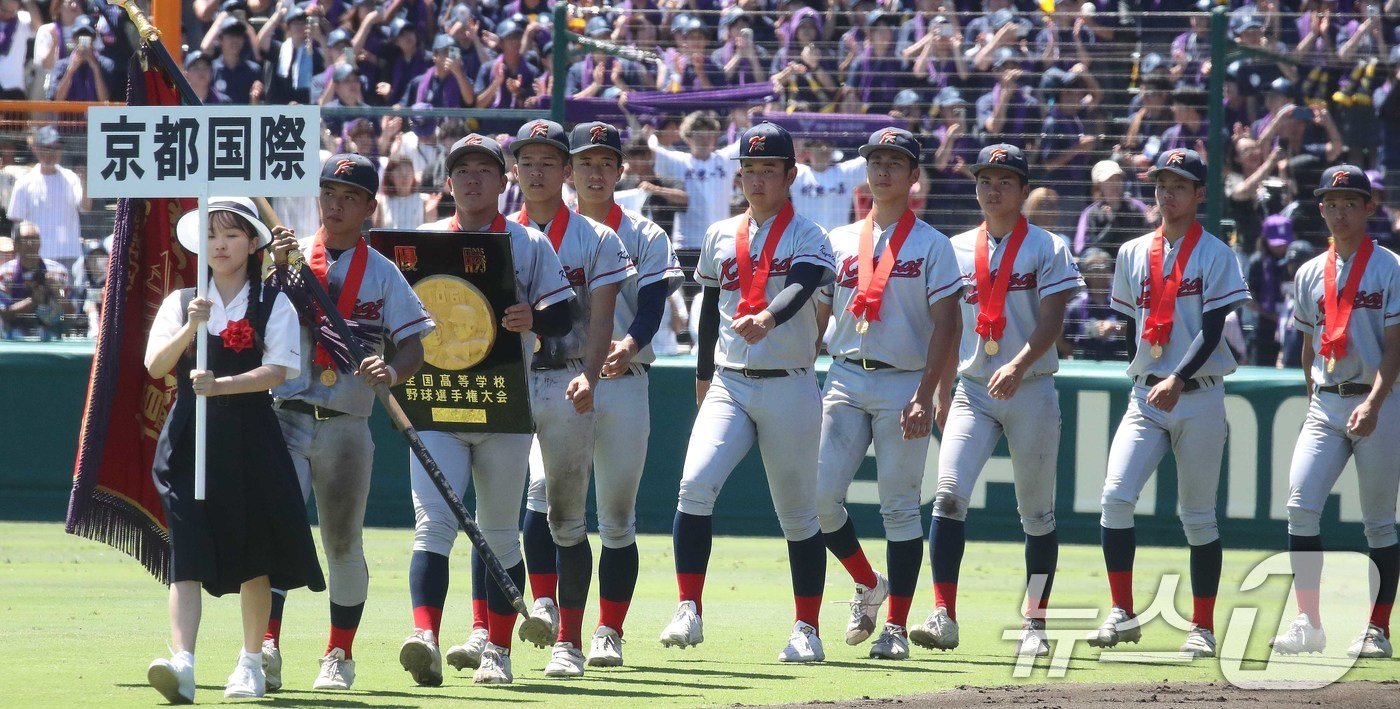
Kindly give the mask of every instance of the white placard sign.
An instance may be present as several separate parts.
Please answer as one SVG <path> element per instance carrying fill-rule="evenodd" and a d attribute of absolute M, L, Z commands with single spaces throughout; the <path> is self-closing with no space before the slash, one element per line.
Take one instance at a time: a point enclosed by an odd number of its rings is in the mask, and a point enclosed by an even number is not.
<path fill-rule="evenodd" d="M 191 197 L 210 194 L 234 196 L 311 196 L 319 193 L 319 106 L 155 106 L 151 107 L 90 107 L 87 114 L 87 159 L 88 195 L 101 198 L 142 197 Z"/>

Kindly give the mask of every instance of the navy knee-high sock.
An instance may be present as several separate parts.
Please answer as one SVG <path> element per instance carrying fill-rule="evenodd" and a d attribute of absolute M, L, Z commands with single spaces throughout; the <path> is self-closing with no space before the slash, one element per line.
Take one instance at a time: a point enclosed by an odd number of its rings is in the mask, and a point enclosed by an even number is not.
<path fill-rule="evenodd" d="M 471 592 L 473 616 L 473 630 L 488 628 L 487 615 L 488 611 L 487 594 L 487 584 L 491 583 L 484 560 L 479 552 L 473 547 L 471 559 L 472 588 Z"/>
<path fill-rule="evenodd" d="M 1213 632 L 1214 607 L 1222 571 L 1223 559 L 1221 543 L 1218 539 L 1210 543 L 1190 546 L 1190 566 L 1193 601 L 1193 624 Z"/>
<path fill-rule="evenodd" d="M 950 618 L 956 620 L 956 610 L 957 590 L 960 568 L 965 548 L 965 525 L 963 521 L 940 517 L 935 515 L 931 518 L 928 539 L 932 570 L 935 606 L 944 607 Z"/>
<path fill-rule="evenodd" d="M 525 561 L 527 565 L 531 592 L 534 599 L 547 598 L 552 600 L 556 598 L 558 581 L 557 562 L 558 551 L 549 528 L 546 513 L 527 509 L 522 523 L 523 533 L 523 549 Z"/>
<path fill-rule="evenodd" d="M 1058 559 L 1058 539 L 1056 530 L 1052 530 L 1045 535 L 1026 535 L 1024 548 L 1027 585 L 1027 606 L 1025 610 L 1025 617 L 1043 619 L 1051 592 Z"/>
<path fill-rule="evenodd" d="M 363 602 L 352 606 L 346 606 L 330 603 L 330 631 L 326 654 L 337 648 L 343 650 L 346 660 L 353 659 L 353 652 L 352 647 L 355 635 L 362 618 L 365 605 Z"/>
<path fill-rule="evenodd" d="M 560 614 L 560 625 L 557 641 L 573 643 L 575 648 L 581 647 L 581 633 L 584 611 L 591 583 L 593 559 L 589 542 L 586 536 L 580 543 L 566 547 L 558 546 L 559 589 L 558 603 Z"/>
<path fill-rule="evenodd" d="M 603 547 L 599 555 L 598 574 L 599 578 L 600 606 L 599 626 L 611 628 L 621 636 L 623 632 L 623 625 L 636 587 L 639 571 L 639 554 L 637 544 L 634 542 L 626 546 L 618 548 Z"/>
<path fill-rule="evenodd" d="M 425 551 L 414 551 L 411 557 L 409 576 L 411 601 L 413 606 L 414 624 L 416 630 L 431 630 L 435 638 L 440 635 L 441 618 L 449 584 L 449 565 L 447 556 Z"/>
<path fill-rule="evenodd" d="M 908 617 L 921 568 L 923 553 L 923 539 L 917 538 L 898 542 L 889 541 L 886 545 L 886 556 L 890 593 L 887 610 L 887 622 L 903 627 L 907 626 Z"/>
<path fill-rule="evenodd" d="M 673 530 L 673 543 L 680 602 L 690 601 L 694 602 L 697 614 L 701 614 L 703 589 L 712 545 L 712 517 L 693 515 L 678 511 L 676 515 Z"/>
<path fill-rule="evenodd" d="M 494 579 L 488 579 L 487 590 L 489 643 L 505 648 L 510 648 L 516 620 L 518 615 L 509 598 Z M 520 562 L 507 569 L 507 574 L 519 589 L 524 587 L 526 575 L 524 562 Z"/>
<path fill-rule="evenodd" d="M 1389 625 L 1391 613 L 1397 592 L 1397 586 L 1400 582 L 1400 545 L 1392 545 L 1387 547 L 1370 549 L 1370 557 L 1379 570 L 1378 585 L 1373 591 L 1375 597 L 1370 622 L 1383 630 L 1386 636 L 1390 638 Z"/>
<path fill-rule="evenodd" d="M 265 640 L 271 640 L 280 647 L 280 633 L 287 591 L 279 589 L 271 589 L 271 607 L 268 625 L 265 634 Z"/>
<path fill-rule="evenodd" d="M 876 575 L 861 547 L 852 520 L 848 518 L 841 528 L 829 534 L 823 534 L 826 548 L 841 562 L 855 582 L 872 589 L 878 581 Z"/>
<path fill-rule="evenodd" d="M 796 621 L 808 623 L 819 633 L 820 609 L 826 573 L 826 559 L 822 533 L 819 531 L 807 539 L 787 542 L 791 577 L 795 601 Z"/>
<path fill-rule="evenodd" d="M 1289 534 L 1290 563 L 1294 576 L 1294 589 L 1299 613 L 1308 615 L 1314 627 L 1321 627 L 1319 592 L 1323 563 L 1323 545 L 1321 536 L 1299 536 Z"/>
<path fill-rule="evenodd" d="M 1136 545 L 1134 528 L 1120 529 L 1112 529 L 1101 526 L 1101 543 L 1110 585 L 1112 604 L 1128 613 L 1130 617 L 1134 616 L 1132 581 Z"/>

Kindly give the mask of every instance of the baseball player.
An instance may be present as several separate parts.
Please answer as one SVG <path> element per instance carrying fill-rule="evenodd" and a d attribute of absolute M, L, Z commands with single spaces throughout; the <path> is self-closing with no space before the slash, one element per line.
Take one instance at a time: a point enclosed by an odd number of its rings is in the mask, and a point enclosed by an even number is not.
<path fill-rule="evenodd" d="M 929 533 L 935 608 L 923 624 L 910 629 L 909 639 L 924 648 L 950 650 L 959 644 L 956 604 L 958 575 L 965 546 L 965 522 L 969 499 L 977 478 L 1004 433 L 1010 449 L 1018 511 L 1026 538 L 1027 600 L 1017 654 L 1047 655 L 1043 613 L 1051 589 L 1058 553 L 1054 513 L 1054 491 L 1060 428 L 1059 405 L 1052 374 L 1059 368 L 1054 344 L 1061 334 L 1066 304 L 1084 284 L 1064 241 L 1026 220 L 1021 209 L 1029 193 L 1027 160 L 1019 147 L 1004 143 L 983 147 L 971 170 L 984 220 L 980 227 L 953 236 L 951 240 L 966 287 L 962 302 L 962 329 L 957 368 L 961 380 L 952 400 L 941 440 L 938 481 Z"/>
<path fill-rule="evenodd" d="M 1397 543 L 1395 504 L 1400 473 L 1400 398 L 1393 389 L 1400 367 L 1400 257 L 1376 244 L 1366 232 L 1366 219 L 1376 211 L 1367 174 L 1354 164 L 1328 168 L 1314 194 L 1322 198 L 1319 207 L 1333 239 L 1330 249 L 1300 267 L 1295 280 L 1295 326 L 1302 334 L 1302 365 L 1311 404 L 1293 453 L 1287 509 L 1289 542 L 1299 614 L 1285 634 L 1271 639 L 1273 650 L 1281 655 L 1323 651 L 1326 641 L 1317 607 L 1322 555 L 1303 552 L 1322 552 L 1319 516 L 1349 457 L 1356 463 L 1364 528 L 1373 563 L 1379 572 L 1369 625 L 1347 650 L 1352 657 L 1391 658 L 1389 622 L 1400 572 L 1400 547 Z"/>
<path fill-rule="evenodd" d="M 368 571 L 363 552 L 362 531 L 372 468 L 374 446 L 367 421 L 374 405 L 373 384 L 393 384 L 415 373 L 424 361 L 421 337 L 432 330 L 434 322 L 395 265 L 368 245 L 361 235 L 361 225 L 375 211 L 379 180 L 376 168 L 367 158 L 352 154 L 338 154 L 323 163 L 319 201 L 321 227 L 316 234 L 298 239 L 294 231 L 284 227 L 273 228 L 273 251 L 282 264 L 293 247 L 305 254 L 310 268 L 337 304 L 340 314 L 374 344 L 371 353 L 352 377 L 335 370 L 330 357 L 312 341 L 309 327 L 301 328 L 302 365 L 299 375 L 274 390 L 275 408 L 305 498 L 314 490 L 323 545 L 328 558 L 330 589 L 330 637 L 314 689 L 350 689 L 355 677 L 352 643 L 363 613 L 368 589 Z M 274 588 L 272 610 L 261 652 L 269 691 L 281 688 L 280 632 L 286 592 Z M 391 363 L 382 359 L 385 345 L 392 340 L 396 351 Z M 306 321 L 315 328 L 314 315 Z"/>
<path fill-rule="evenodd" d="M 570 135 L 572 177 L 578 199 L 578 213 L 616 233 L 633 262 L 638 277 L 624 281 L 616 302 L 611 343 L 594 398 L 593 466 L 595 470 L 599 536 L 603 545 L 598 564 L 600 616 L 587 661 L 590 666 L 620 666 L 623 624 L 637 581 L 639 564 L 635 533 L 635 506 L 646 455 L 646 442 L 650 431 L 648 371 L 655 357 L 649 344 L 660 326 L 666 299 L 680 284 L 683 277 L 665 232 L 640 214 L 619 207 L 612 196 L 623 171 L 623 151 L 620 133 L 614 126 L 599 121 L 577 125 Z M 534 466 L 527 498 L 527 520 L 543 520 L 548 509 L 545 470 Z M 527 566 L 539 561 L 552 562 L 554 545 L 546 532 L 542 536 L 548 551 L 535 555 L 532 540 L 526 542 Z"/>
<path fill-rule="evenodd" d="M 1135 552 L 1134 511 L 1140 494 L 1169 448 L 1176 459 L 1179 515 L 1189 547 L 1194 617 L 1181 653 L 1194 658 L 1215 656 L 1213 613 L 1223 557 L 1216 520 L 1216 494 L 1227 431 L 1224 378 L 1236 369 L 1235 359 L 1221 336 L 1227 315 L 1250 299 L 1234 250 L 1201 227 L 1195 212 L 1204 199 L 1207 168 L 1196 150 L 1178 149 L 1162 152 L 1150 173 L 1162 222 L 1155 231 L 1126 242 L 1118 251 L 1110 307 L 1128 317 L 1129 377 L 1135 382 L 1126 411 L 1111 444 L 1102 498 L 1101 535 L 1113 606 L 1106 621 L 1088 641 L 1094 647 L 1111 647 L 1122 641 L 1137 642 L 1142 634 L 1133 607 L 1132 571 Z"/>
<path fill-rule="evenodd" d="M 454 196 L 455 216 L 423 225 L 424 230 L 449 232 L 472 231 L 506 232 L 510 235 L 518 302 L 503 311 L 502 328 L 521 334 L 528 367 L 536 337 L 559 337 L 572 327 L 568 304 L 574 294 L 547 237 L 534 229 L 507 220 L 498 212 L 498 200 L 505 187 L 505 157 L 497 141 L 472 133 L 455 142 L 444 163 L 448 174 L 445 187 Z M 422 440 L 459 496 L 470 480 L 475 488 L 478 524 L 490 547 L 518 586 L 523 586 L 526 577 L 520 550 L 518 515 L 528 477 L 528 459 L 532 438 L 531 434 L 422 432 Z M 438 642 L 443 604 L 448 590 L 448 557 L 459 529 L 454 515 L 415 456 L 409 460 L 416 524 L 409 580 L 416 629 L 400 649 L 400 662 L 419 685 L 437 686 L 442 680 Z M 473 585 L 485 587 L 487 641 L 479 657 L 474 682 L 491 684 L 512 682 L 510 651 L 516 616 L 509 598 L 482 573 Z"/>
<path fill-rule="evenodd" d="M 700 321 L 696 391 L 699 407 L 686 456 L 673 535 L 680 606 L 660 637 L 662 645 L 685 647 L 703 642 L 702 593 L 711 548 L 713 507 L 725 480 L 757 440 L 774 504 L 787 543 L 796 605 L 796 622 L 779 661 L 810 662 L 825 660 L 817 625 L 826 565 L 816 508 L 817 448 L 820 432 L 820 394 L 813 371 L 818 333 L 814 292 L 833 279 L 833 258 L 825 232 L 793 209 L 787 194 L 796 174 L 792 138 L 785 129 L 765 121 L 745 131 L 740 141 L 740 184 L 749 205 L 744 214 L 712 224 L 705 237 L 696 276 L 705 292 Z"/>
<path fill-rule="evenodd" d="M 891 603 L 883 631 L 870 648 L 870 657 L 902 659 L 908 656 L 907 620 L 921 565 L 923 529 L 919 514 L 921 485 L 935 408 L 935 390 L 953 386 L 951 375 L 944 380 L 961 318 L 954 297 L 964 286 L 948 237 L 915 217 L 909 206 L 909 190 L 919 177 L 920 144 L 910 132 L 894 127 L 875 131 L 860 151 L 875 206 L 865 219 L 836 229 L 829 235 L 837 267 L 835 282 L 819 291 L 817 309 L 819 327 L 835 316 L 829 351 L 835 359 L 825 383 L 818 465 L 818 512 L 826 546 L 848 570 L 856 584 L 846 636 L 847 644 L 860 644 L 873 633 L 880 605 L 888 597 Z M 875 445 L 889 578 L 873 570 L 862 549 L 844 505 L 846 493 L 873 439 Z M 939 400 L 951 400 L 950 391 Z"/>
<path fill-rule="evenodd" d="M 612 338 L 616 299 L 624 283 L 637 274 L 616 232 L 568 209 L 562 198 L 564 182 L 571 174 L 569 138 L 558 123 L 538 119 L 523 125 L 510 147 L 516 159 L 515 171 L 525 199 L 524 208 L 509 218 L 546 233 L 576 294 L 570 306 L 572 329 L 566 336 L 543 338 L 531 370 L 531 397 L 537 432 L 530 460 L 533 525 L 527 518 L 525 548 L 535 602 L 530 614 L 544 622 L 521 626 L 520 638 L 542 647 L 553 644 L 552 655 L 543 672 L 549 677 L 575 677 L 583 675 L 582 621 L 592 575 L 592 554 L 587 535 L 586 502 L 593 456 L 594 424 L 594 393 Z M 559 573 L 545 576 L 550 582 L 536 584 L 535 568 L 541 563 L 552 573 L 557 557 Z M 536 521 L 547 506 L 547 533 Z M 557 606 L 553 579 L 558 581 Z"/>

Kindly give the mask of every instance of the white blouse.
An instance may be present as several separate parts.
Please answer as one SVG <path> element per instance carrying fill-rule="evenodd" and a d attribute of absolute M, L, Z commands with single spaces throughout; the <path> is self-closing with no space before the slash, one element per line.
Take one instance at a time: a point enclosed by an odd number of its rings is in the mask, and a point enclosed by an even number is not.
<path fill-rule="evenodd" d="M 294 308 L 285 295 L 278 291 L 264 332 L 262 363 L 284 367 L 288 379 L 295 378 L 300 370 L 300 325 Z M 146 356 L 147 361 L 182 328 L 187 316 L 181 312 L 180 294 L 178 290 L 167 295 L 160 307 L 149 333 Z M 216 337 L 222 333 L 229 322 L 244 318 L 247 309 L 249 288 L 246 284 L 230 302 L 225 304 L 220 293 L 210 280 L 207 297 L 212 301 L 207 331 Z"/>

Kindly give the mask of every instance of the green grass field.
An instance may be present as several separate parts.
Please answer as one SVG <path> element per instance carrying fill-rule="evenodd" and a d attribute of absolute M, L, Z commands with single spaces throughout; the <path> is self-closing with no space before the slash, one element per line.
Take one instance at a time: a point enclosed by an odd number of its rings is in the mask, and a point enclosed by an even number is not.
<path fill-rule="evenodd" d="M 1013 677 L 1015 661 L 1002 631 L 1018 625 L 1023 550 L 1016 544 L 970 543 L 962 575 L 959 608 L 963 644 L 956 652 L 936 655 L 916 647 L 910 660 L 899 663 L 869 661 L 866 646 L 850 647 L 842 642 L 847 606 L 829 603 L 822 616 L 828 661 L 818 666 L 787 666 L 774 660 L 791 626 L 792 611 L 784 544 L 779 539 L 717 538 L 705 598 L 706 643 L 686 651 L 664 650 L 655 638 L 673 611 L 675 594 L 669 537 L 641 538 L 642 578 L 629 618 L 624 669 L 591 670 L 583 680 L 548 680 L 541 675 L 547 651 L 516 644 L 513 687 L 475 688 L 466 674 L 449 673 L 442 688 L 416 688 L 397 664 L 397 650 L 411 623 L 407 584 L 410 531 L 375 529 L 365 535 L 373 587 L 355 649 L 358 677 L 352 693 L 333 694 L 309 692 L 324 645 L 328 614 L 325 594 L 293 593 L 287 605 L 283 636 L 285 689 L 263 703 L 291 706 L 370 707 L 436 704 L 465 699 L 548 706 L 764 704 L 928 693 L 964 685 L 987 686 L 1054 681 L 1107 682 L 1213 681 L 1222 678 L 1217 662 L 1165 666 L 1098 662 L 1099 651 L 1079 642 L 1064 680 L 1048 678 L 1044 659 L 1026 679 Z M 145 685 L 145 667 L 152 658 L 165 655 L 168 630 L 164 590 L 133 560 L 105 546 L 63 534 L 61 525 L 0 523 L 0 647 L 5 647 L 6 666 L 0 674 L 0 700 L 6 707 L 155 705 L 159 696 Z M 238 600 L 206 598 L 197 662 L 198 703 L 222 702 L 222 685 L 237 656 Z M 1107 586 L 1098 547 L 1063 547 L 1051 607 L 1106 606 Z M 464 537 L 453 560 L 453 587 L 444 618 L 444 644 L 461 643 L 470 627 L 469 572 Z M 1185 548 L 1140 548 L 1137 557 L 1138 606 L 1146 605 L 1161 573 L 1186 571 Z M 1267 552 L 1227 552 L 1217 616 L 1222 629 L 1247 568 Z M 1263 658 L 1286 593 L 1286 581 L 1274 579 L 1264 587 L 1274 601 L 1263 608 L 1245 657 Z M 1184 634 L 1160 621 L 1146 626 L 1143 650 L 1175 650 Z M 1391 661 L 1367 661 L 1352 670 L 1347 679 L 1391 679 L 1397 672 Z M 843 569 L 832 561 L 825 590 L 829 602 L 848 599 L 851 587 Z M 913 614 L 916 622 L 929 611 L 931 593 L 926 564 Z M 1175 605 L 1189 618 L 1189 585 L 1183 578 Z M 883 542 L 866 540 L 867 553 L 882 567 Z M 1330 642 L 1343 647 L 1350 638 L 1337 630 Z M 1075 627 L 1092 628 L 1098 621 L 1077 621 Z M 596 617 L 596 607 L 590 607 L 588 627 Z"/>

